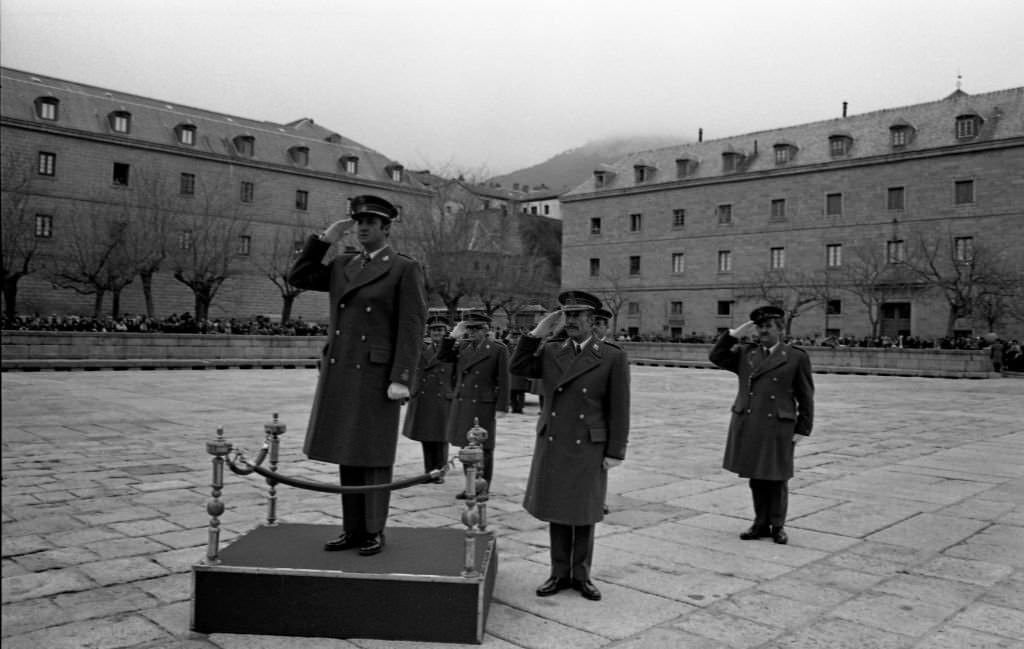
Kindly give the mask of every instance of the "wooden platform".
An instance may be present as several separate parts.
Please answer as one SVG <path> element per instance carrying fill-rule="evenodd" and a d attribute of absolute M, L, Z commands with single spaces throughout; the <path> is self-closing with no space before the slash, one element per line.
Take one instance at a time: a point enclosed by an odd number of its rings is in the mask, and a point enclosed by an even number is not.
<path fill-rule="evenodd" d="M 462 577 L 465 560 L 465 531 L 456 529 L 387 528 L 385 551 L 366 558 L 353 551 L 327 552 L 322 549 L 324 542 L 337 536 L 341 530 L 336 526 L 283 523 L 273 527 L 261 526 L 221 549 L 218 563 L 193 565 L 192 630 L 203 633 L 236 633 L 311 637 L 364 638 L 436 642 L 481 643 L 497 570 L 498 557 L 494 536 L 484 536 L 476 543 L 476 576 Z"/>

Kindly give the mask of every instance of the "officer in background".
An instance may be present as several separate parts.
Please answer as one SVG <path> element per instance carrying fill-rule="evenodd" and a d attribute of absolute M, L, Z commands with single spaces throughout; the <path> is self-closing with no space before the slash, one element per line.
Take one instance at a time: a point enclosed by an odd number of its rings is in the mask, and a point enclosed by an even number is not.
<path fill-rule="evenodd" d="M 723 468 L 749 479 L 755 515 L 753 525 L 739 536 L 745 541 L 771 536 L 777 544 L 787 544 L 788 536 L 784 529 L 788 504 L 788 480 L 794 473 L 794 449 L 799 435 L 808 436 L 813 427 L 814 389 L 810 359 L 805 351 L 780 341 L 784 330 L 784 310 L 775 306 L 763 306 L 751 312 L 749 321 L 721 335 L 710 352 L 708 359 L 717 366 L 737 374 L 739 387 L 733 406 L 723 464 Z M 753 342 L 739 342 L 749 335 Z"/>
<path fill-rule="evenodd" d="M 452 364 L 441 360 L 439 354 L 441 344 L 448 331 L 449 321 L 444 316 L 437 315 L 427 318 L 428 338 L 424 341 L 419 365 L 418 378 L 407 407 L 403 428 L 403 436 L 421 443 L 425 473 L 442 467 L 448 462 L 447 418 L 451 407 L 453 372 Z"/>
<path fill-rule="evenodd" d="M 532 381 L 528 378 L 511 374 L 510 379 L 510 402 L 511 412 L 517 414 L 523 414 L 525 405 L 525 395 L 531 388 Z M 517 347 L 522 336 L 522 331 L 515 329 L 508 333 L 508 346 L 510 353 L 514 353 L 515 348 Z"/>
<path fill-rule="evenodd" d="M 591 579 L 595 524 L 602 520 L 609 470 L 624 461 L 628 439 L 630 415 L 630 379 L 627 355 L 617 344 L 597 340 L 593 334 L 594 314 L 601 305 L 599 298 L 582 291 L 568 291 L 558 295 L 561 308 L 545 316 L 518 344 L 511 362 L 512 373 L 542 379 L 544 396 L 537 426 L 537 436 L 523 505 L 532 516 L 549 523 L 551 575 L 536 591 L 537 596 L 546 597 L 571 587 L 590 600 L 600 600 L 602 595 Z M 562 328 L 568 336 L 565 340 L 550 340 Z"/>
<path fill-rule="evenodd" d="M 351 199 L 351 218 L 343 218 L 330 225 L 323 234 L 311 236 L 289 274 L 288 282 L 300 289 L 329 292 L 330 326 L 303 450 L 310 459 L 338 464 L 341 486 L 361 486 L 391 483 L 402 403 L 408 397 L 421 352 L 426 306 L 424 278 L 419 262 L 394 251 L 388 244 L 392 222 L 397 218 L 397 210 L 390 202 L 377 196 L 365 195 Z M 343 534 L 324 545 L 329 552 L 356 548 L 364 556 L 380 553 L 384 547 L 384 529 L 389 511 L 390 490 L 342 494 Z M 324 263 L 325 253 L 354 225 L 362 252 L 345 252 Z"/>
<path fill-rule="evenodd" d="M 597 340 L 604 341 L 610 341 L 609 334 L 610 321 L 612 317 L 612 313 L 606 309 L 599 308 L 594 311 L 594 335 Z"/>

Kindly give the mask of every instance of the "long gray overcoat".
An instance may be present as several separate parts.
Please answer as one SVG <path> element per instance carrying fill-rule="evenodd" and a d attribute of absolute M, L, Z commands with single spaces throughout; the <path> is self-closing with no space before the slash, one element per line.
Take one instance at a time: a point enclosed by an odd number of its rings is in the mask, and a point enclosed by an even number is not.
<path fill-rule="evenodd" d="M 794 434 L 810 435 L 813 425 L 814 401 L 814 387 L 810 360 L 804 349 L 780 343 L 766 359 L 759 345 L 740 342 L 725 332 L 716 342 L 708 356 L 713 364 L 737 374 L 739 387 L 733 407 L 722 467 L 743 477 L 768 480 L 787 480 L 794 475 Z"/>
<path fill-rule="evenodd" d="M 467 432 L 477 419 L 480 426 L 488 431 L 488 436 L 482 446 L 488 449 L 496 448 L 496 411 L 507 412 L 509 403 L 509 384 L 508 351 L 502 343 L 487 339 L 474 349 L 465 341 L 454 341 L 450 336 L 442 340 L 439 358 L 454 363 L 455 386 L 447 426 L 447 439 L 453 445 L 464 447 L 467 443 Z"/>
<path fill-rule="evenodd" d="M 451 363 L 441 361 L 438 356 L 438 348 L 432 343 L 424 343 L 420 361 L 418 379 L 407 406 L 403 427 L 403 435 L 413 440 L 431 442 L 447 442 L 446 425 L 451 403 L 453 367 Z"/>
<path fill-rule="evenodd" d="M 350 466 L 380 467 L 393 465 L 396 453 L 401 403 L 387 398 L 387 388 L 392 381 L 411 387 L 421 351 L 426 309 L 425 290 L 422 272 L 418 262 L 385 247 L 364 268 L 355 254 L 340 254 L 325 265 L 322 261 L 329 246 L 312 235 L 290 272 L 289 281 L 298 288 L 329 292 L 330 326 L 303 450 L 310 459 Z"/>
<path fill-rule="evenodd" d="M 605 457 L 624 459 L 629 436 L 630 408 L 630 378 L 626 352 L 613 343 L 591 340 L 579 355 L 574 355 L 570 341 L 544 342 L 541 354 L 535 354 L 542 340 L 531 336 L 523 336 L 513 355 L 510 365 L 512 373 L 542 380 L 543 407 L 538 419 L 534 452 L 524 499 L 524 508 L 539 520 L 567 525 L 590 525 L 602 520 L 607 488 L 607 472 L 602 465 Z"/>

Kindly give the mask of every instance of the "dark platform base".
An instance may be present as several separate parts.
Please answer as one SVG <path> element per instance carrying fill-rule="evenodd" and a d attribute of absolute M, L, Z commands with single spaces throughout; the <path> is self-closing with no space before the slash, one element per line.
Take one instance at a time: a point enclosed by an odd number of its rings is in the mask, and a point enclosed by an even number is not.
<path fill-rule="evenodd" d="M 310 637 L 367 638 L 433 642 L 481 643 L 499 561 L 494 536 L 480 536 L 476 545 L 476 576 L 462 577 L 465 560 L 465 530 L 449 529 L 387 528 L 385 552 L 365 558 L 355 551 L 325 552 L 322 544 L 340 533 L 340 527 L 308 524 L 280 524 L 274 527 L 260 526 L 221 550 L 218 563 L 193 565 L 192 630 L 203 633 L 235 633 Z"/>

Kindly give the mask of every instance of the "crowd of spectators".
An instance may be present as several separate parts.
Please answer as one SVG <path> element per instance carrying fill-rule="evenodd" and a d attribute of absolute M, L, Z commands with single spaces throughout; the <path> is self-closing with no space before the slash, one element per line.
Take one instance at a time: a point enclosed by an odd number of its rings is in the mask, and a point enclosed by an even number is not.
<path fill-rule="evenodd" d="M 284 323 L 275 322 L 266 316 L 256 316 L 248 321 L 235 318 L 223 319 L 196 319 L 188 312 L 180 314 L 172 314 L 164 318 L 153 318 L 143 315 L 124 315 L 117 317 L 107 316 L 99 318 L 74 315 L 27 316 L 22 315 L 11 318 L 3 317 L 2 328 L 6 330 L 41 331 L 167 333 L 235 334 L 248 335 L 290 335 L 309 336 L 326 334 L 326 326 L 304 321 L 301 317 Z"/>

